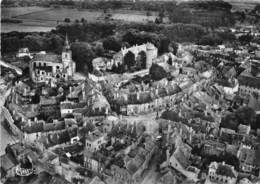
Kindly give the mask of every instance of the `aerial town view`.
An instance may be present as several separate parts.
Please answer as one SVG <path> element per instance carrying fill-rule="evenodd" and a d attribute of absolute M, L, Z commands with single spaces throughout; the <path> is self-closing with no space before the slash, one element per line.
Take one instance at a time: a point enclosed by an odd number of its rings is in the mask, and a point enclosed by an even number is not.
<path fill-rule="evenodd" d="M 0 101 L 0 184 L 260 184 L 260 0 L 1 0 L 1 7 Z"/>

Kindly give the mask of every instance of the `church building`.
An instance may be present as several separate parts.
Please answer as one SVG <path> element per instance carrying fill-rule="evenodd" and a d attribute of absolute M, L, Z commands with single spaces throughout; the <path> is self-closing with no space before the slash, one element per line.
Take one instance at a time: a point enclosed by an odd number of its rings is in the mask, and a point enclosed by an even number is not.
<path fill-rule="evenodd" d="M 57 82 L 66 81 L 72 79 L 73 75 L 75 72 L 76 68 L 75 63 L 72 59 L 72 54 L 67 36 L 66 35 L 65 43 L 61 56 L 59 55 L 48 53 L 42 52 L 35 55 L 30 64 L 30 73 L 32 80 L 36 83 L 45 83 L 54 84 Z"/>

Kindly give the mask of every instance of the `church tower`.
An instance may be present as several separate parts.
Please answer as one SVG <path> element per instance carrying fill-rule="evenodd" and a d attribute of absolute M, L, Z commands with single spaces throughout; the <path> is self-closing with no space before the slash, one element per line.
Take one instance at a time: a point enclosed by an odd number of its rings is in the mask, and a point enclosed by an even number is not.
<path fill-rule="evenodd" d="M 70 44 L 69 43 L 67 33 L 66 35 L 65 42 L 62 53 L 62 59 L 63 67 L 66 72 L 68 76 L 72 76 L 75 71 L 75 64 L 72 60 L 72 52 L 70 48 Z"/>

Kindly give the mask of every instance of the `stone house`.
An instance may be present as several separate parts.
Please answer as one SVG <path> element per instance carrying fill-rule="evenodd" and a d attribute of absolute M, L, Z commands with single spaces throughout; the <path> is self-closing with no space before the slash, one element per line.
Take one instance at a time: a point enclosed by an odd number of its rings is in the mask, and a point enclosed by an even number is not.
<path fill-rule="evenodd" d="M 223 162 L 223 163 L 212 162 L 209 167 L 208 174 L 208 178 L 207 178 L 211 183 L 215 183 L 232 184 L 236 184 L 237 180 L 238 174 L 235 170 L 233 166 L 228 165 Z"/>

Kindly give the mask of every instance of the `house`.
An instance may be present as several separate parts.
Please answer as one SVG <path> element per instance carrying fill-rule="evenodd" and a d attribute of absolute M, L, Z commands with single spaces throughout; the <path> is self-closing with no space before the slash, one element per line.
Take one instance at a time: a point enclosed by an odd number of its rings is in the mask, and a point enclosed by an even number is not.
<path fill-rule="evenodd" d="M 175 98 L 177 93 L 181 91 L 180 87 L 176 84 L 172 82 L 166 82 L 162 87 L 158 86 L 152 87 L 149 89 L 144 91 L 140 90 L 138 90 L 134 92 L 126 92 L 122 90 L 117 91 L 114 95 L 113 99 L 111 102 L 111 104 L 116 111 L 122 114 L 126 115 L 130 115 L 150 112 L 153 111 L 164 108 L 168 106 L 172 106 L 175 102 Z"/>
<path fill-rule="evenodd" d="M 106 134 L 103 133 L 98 130 L 96 130 L 90 133 L 86 136 L 85 144 L 86 148 L 85 149 L 89 151 L 94 152 L 100 150 L 103 144 L 105 144 L 107 142 L 106 139 Z"/>
<path fill-rule="evenodd" d="M 40 104 L 39 113 L 40 114 L 45 117 L 49 117 L 56 118 L 60 117 L 60 111 L 59 98 L 54 96 L 40 96 L 40 101 L 39 106 Z"/>
<path fill-rule="evenodd" d="M 87 105 L 87 103 L 81 102 L 83 103 L 78 102 L 80 103 L 77 103 L 69 101 L 64 101 L 60 103 L 60 111 L 61 117 L 66 117 L 66 115 L 74 114 L 72 113 L 76 111 L 78 110 L 82 110 L 81 109 L 83 110 Z"/>
<path fill-rule="evenodd" d="M 62 81 L 66 81 L 72 78 L 75 72 L 76 67 L 75 63 L 72 59 L 72 54 L 70 48 L 69 42 L 67 36 L 66 37 L 65 43 L 61 56 L 60 55 L 41 53 L 36 54 L 30 64 L 30 73 L 32 80 L 36 83 L 47 83 L 54 84 L 57 82 Z"/>
<path fill-rule="evenodd" d="M 55 172 L 64 178 L 71 183 L 74 179 L 79 179 L 83 180 L 85 175 L 85 169 L 78 164 L 64 157 L 57 157 L 51 161 L 51 164 L 54 166 Z"/>
<path fill-rule="evenodd" d="M 20 58 L 23 57 L 27 56 L 28 57 L 31 59 L 32 57 L 30 53 L 28 48 L 21 48 L 18 50 L 18 54 L 17 52 L 16 57 Z"/>
<path fill-rule="evenodd" d="M 169 165 L 181 173 L 189 179 L 196 181 L 198 180 L 199 169 L 198 169 L 195 167 L 191 166 L 190 159 L 189 161 L 191 154 L 191 147 L 190 147 L 186 144 L 183 143 L 178 146 L 177 147 L 174 151 L 170 158 L 167 158 Z M 168 151 L 167 156 L 169 153 Z M 167 157 L 169 157 L 168 155 Z"/>
<path fill-rule="evenodd" d="M 246 95 L 255 94 L 253 93 L 260 95 L 260 64 L 259 60 L 252 60 L 250 64 L 251 64 L 251 67 L 247 70 L 241 73 L 239 77 L 238 76 L 239 86 L 239 94 L 242 95 Z"/>
<path fill-rule="evenodd" d="M 1 180 L 4 184 L 4 181 L 9 177 L 11 177 L 15 175 L 14 168 L 16 167 L 17 163 L 18 162 L 16 162 L 8 156 L 10 154 L 5 154 L 0 156 L 0 162 L 1 176 Z"/>
<path fill-rule="evenodd" d="M 152 157 L 156 150 L 156 146 L 154 141 L 150 137 L 146 137 L 144 144 L 140 146 L 134 147 L 125 155 L 122 154 L 118 156 L 114 160 L 112 165 L 111 166 L 111 170 L 112 178 L 115 184 L 116 183 L 121 182 L 129 184 L 138 183 L 138 181 L 140 181 L 142 175 L 145 169 L 147 169 Z"/>
<path fill-rule="evenodd" d="M 248 146 L 242 145 L 240 145 L 240 147 L 237 153 L 237 156 L 240 162 L 240 169 L 242 172 L 252 174 L 258 176 L 259 174 L 260 173 L 256 170 L 260 168 L 260 162 L 258 158 L 259 151 L 259 147 L 257 150 L 255 150 Z"/>
<path fill-rule="evenodd" d="M 232 184 L 236 184 L 238 175 L 237 171 L 235 170 L 233 166 L 228 165 L 223 162 L 224 163 L 211 162 L 210 166 L 209 164 L 208 176 L 207 180 L 209 180 L 209 183 L 215 183 Z"/>
<path fill-rule="evenodd" d="M 203 153 L 207 155 L 217 155 L 217 156 L 223 153 L 224 153 L 224 152 L 226 149 L 226 145 L 224 143 L 211 140 L 207 140 L 204 142 L 203 149 Z"/>
<path fill-rule="evenodd" d="M 173 172 L 169 171 L 161 177 L 158 182 L 158 184 L 177 184 L 177 177 Z"/>
<path fill-rule="evenodd" d="M 97 176 L 95 176 L 91 181 L 89 184 L 105 184 L 105 182 L 104 182 Z"/>
<path fill-rule="evenodd" d="M 250 124 L 248 125 L 239 124 L 238 129 L 238 133 L 240 134 L 244 134 L 249 135 L 250 131 L 251 131 L 251 127 Z"/>
<path fill-rule="evenodd" d="M 32 103 L 32 100 L 36 93 L 35 89 L 34 89 L 26 83 L 21 81 L 20 81 L 15 84 L 14 92 L 16 93 L 13 94 L 17 104 L 21 104 L 19 103 L 25 104 Z"/>

